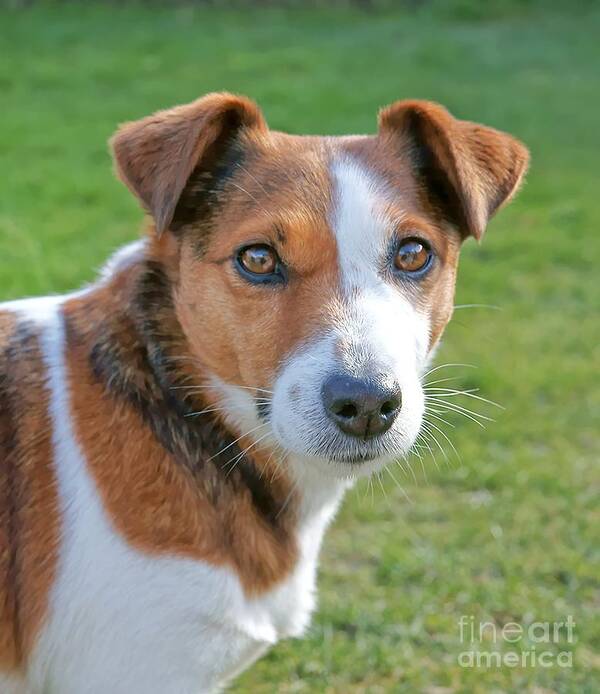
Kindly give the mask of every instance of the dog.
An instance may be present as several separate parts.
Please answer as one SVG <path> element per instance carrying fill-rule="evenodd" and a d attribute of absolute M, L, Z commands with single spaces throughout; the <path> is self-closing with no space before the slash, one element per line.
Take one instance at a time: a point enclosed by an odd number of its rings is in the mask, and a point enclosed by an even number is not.
<path fill-rule="evenodd" d="M 315 605 L 315 574 L 322 537 L 352 480 L 379 470 L 410 451 L 418 436 L 425 407 L 421 377 L 452 313 L 457 261 L 462 240 L 482 237 L 489 218 L 516 193 L 528 166 L 528 150 L 510 135 L 456 118 L 435 102 L 401 100 L 379 111 L 377 135 L 333 137 L 296 136 L 270 130 L 256 104 L 243 96 L 217 92 L 121 127 L 111 141 L 117 174 L 152 218 L 142 239 L 116 253 L 93 284 L 74 294 L 0 304 L 0 692 L 11 694 L 193 694 L 218 691 L 280 639 L 303 634 Z"/>

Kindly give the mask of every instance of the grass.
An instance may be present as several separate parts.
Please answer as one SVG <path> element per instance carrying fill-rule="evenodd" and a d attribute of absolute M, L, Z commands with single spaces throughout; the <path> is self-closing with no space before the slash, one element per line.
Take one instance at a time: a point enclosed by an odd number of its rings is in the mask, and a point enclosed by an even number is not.
<path fill-rule="evenodd" d="M 494 220 L 481 247 L 471 242 L 464 248 L 456 304 L 491 304 L 501 308 L 457 310 L 437 361 L 477 364 L 477 369 L 457 368 L 439 372 L 506 405 L 486 431 L 459 417 L 448 431 L 462 459 L 425 461 L 426 480 L 416 460 L 414 476 L 393 472 L 412 500 L 410 504 L 390 478 L 372 488 L 364 484 L 349 496 L 326 540 L 320 574 L 320 607 L 307 639 L 282 643 L 237 682 L 234 692 L 421 692 L 428 694 L 521 692 L 591 694 L 599 687 L 598 583 L 600 358 L 599 306 L 600 204 L 598 167 L 600 87 L 600 11 L 573 3 L 547 11 L 507 3 L 508 11 L 486 17 L 423 10 L 360 14 L 357 10 L 233 11 L 104 6 L 37 6 L 0 15 L 0 171 L 0 298 L 66 290 L 90 279 L 109 251 L 136 235 L 142 217 L 128 193 L 112 178 L 105 142 L 118 123 L 217 89 L 246 92 L 262 103 L 271 126 L 297 132 L 372 132 L 379 105 L 406 96 L 438 99 L 459 115 L 514 132 L 532 147 L 533 165 L 526 187 L 516 203 Z M 573 667 L 461 668 L 458 622 L 461 615 L 503 623 L 576 620 L 576 643 L 550 646 L 573 651 Z"/>

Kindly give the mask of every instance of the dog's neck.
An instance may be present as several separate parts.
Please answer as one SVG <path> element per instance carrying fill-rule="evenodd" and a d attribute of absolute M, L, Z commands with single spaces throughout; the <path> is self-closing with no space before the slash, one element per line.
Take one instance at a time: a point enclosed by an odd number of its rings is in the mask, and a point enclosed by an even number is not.
<path fill-rule="evenodd" d="M 326 480 L 317 475 L 303 474 L 300 479 L 294 475 L 294 460 L 279 461 L 271 451 L 256 447 L 246 450 L 252 441 L 228 422 L 206 397 L 205 384 L 211 380 L 198 358 L 193 356 L 177 318 L 173 300 L 173 287 L 166 268 L 159 260 L 150 256 L 147 242 L 123 261 L 113 264 L 98 287 L 85 294 L 75 311 L 67 312 L 66 324 L 69 340 L 84 343 L 92 375 L 116 401 L 137 411 L 159 445 L 169 453 L 175 465 L 183 466 L 201 488 L 214 496 L 214 502 L 223 497 L 250 498 L 254 514 L 278 543 L 293 545 L 302 553 L 303 535 L 314 533 L 322 534 L 348 483 L 334 478 Z"/>

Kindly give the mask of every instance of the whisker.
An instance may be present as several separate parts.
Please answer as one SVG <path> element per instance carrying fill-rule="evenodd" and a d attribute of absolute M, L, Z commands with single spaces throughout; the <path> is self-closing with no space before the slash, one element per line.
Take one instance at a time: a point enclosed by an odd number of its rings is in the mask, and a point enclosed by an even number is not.
<path fill-rule="evenodd" d="M 442 404 L 445 404 L 449 406 L 464 407 L 459 400 L 453 399 L 462 394 L 458 394 L 434 393 L 425 393 L 424 396 L 426 402 L 434 402 Z M 470 410 L 465 407 L 464 409 Z"/>
<path fill-rule="evenodd" d="M 439 449 L 447 463 L 450 467 L 450 461 L 447 454 L 445 450 L 438 440 L 434 433 L 432 432 L 428 421 L 423 421 L 423 433 L 422 437 L 425 442 L 429 442 L 429 437 Z"/>
<path fill-rule="evenodd" d="M 270 432 L 269 431 L 257 440 L 247 447 L 240 453 L 233 457 L 225 463 L 224 463 L 222 467 L 225 467 L 234 461 L 227 473 L 228 477 L 239 462 L 246 454 L 250 450 L 256 446 L 268 436 Z"/>
<path fill-rule="evenodd" d="M 486 429 L 485 425 L 478 420 L 473 418 L 466 414 L 458 411 L 452 410 L 452 412 L 459 414 L 472 421 L 476 423 L 481 428 L 485 430 Z M 435 413 L 440 414 L 444 413 L 444 410 L 431 409 L 429 412 L 433 417 Z M 444 423 L 449 424 L 448 421 Z"/>
<path fill-rule="evenodd" d="M 480 389 L 461 390 L 447 389 L 437 389 L 441 391 L 445 391 L 445 394 L 440 392 L 438 395 L 440 397 L 452 397 L 464 395 L 465 396 L 485 403 L 500 409 L 505 410 L 505 407 L 495 402 L 480 396 L 474 394 Z"/>
<path fill-rule="evenodd" d="M 405 490 L 393 474 L 389 466 L 387 465 L 385 469 L 392 478 L 396 486 L 400 491 L 406 500 L 412 505 L 413 503 L 412 499 L 409 496 Z"/>
<path fill-rule="evenodd" d="M 197 390 L 210 389 L 214 390 L 218 387 L 210 385 L 194 385 L 192 386 L 172 386 L 171 389 L 174 390 Z M 236 384 L 226 384 L 238 388 L 245 389 L 247 390 L 264 392 L 272 394 L 273 390 L 265 389 L 266 388 L 245 386 Z"/>
<path fill-rule="evenodd" d="M 494 422 L 494 419 L 482 414 L 470 410 L 455 403 L 451 403 L 435 398 L 429 398 L 428 400 L 435 407 L 453 411 L 458 413 L 465 414 L 465 416 L 470 416 L 487 421 Z"/>
<path fill-rule="evenodd" d="M 263 469 L 262 465 L 259 471 L 259 479 L 262 478 L 263 473 L 265 468 L 268 468 L 270 462 L 276 453 L 278 449 L 274 448 L 269 456 L 266 461 L 266 462 Z M 271 480 L 272 482 L 275 480 Z"/>
<path fill-rule="evenodd" d="M 452 428 L 455 428 L 455 425 L 439 416 L 440 413 L 441 415 L 441 410 L 435 410 L 431 408 L 428 408 L 426 413 L 434 417 Z M 436 413 L 438 414 L 433 414 Z"/>
<path fill-rule="evenodd" d="M 422 391 L 429 393 L 445 395 L 447 394 L 454 395 L 469 395 L 470 393 L 477 392 L 478 389 L 473 389 L 459 390 L 450 388 L 440 387 L 424 387 Z"/>
<path fill-rule="evenodd" d="M 454 445 L 445 432 L 432 422 L 427 420 L 427 424 L 441 434 L 451 447 L 456 456 L 462 465 L 462 460 L 459 454 Z"/>
<path fill-rule="evenodd" d="M 454 377 L 450 377 L 439 379 L 432 381 L 424 383 L 423 384 L 423 388 L 428 387 L 432 385 L 444 382 L 459 380 L 462 376 L 458 376 Z"/>
<path fill-rule="evenodd" d="M 380 473 L 379 472 L 375 475 L 377 479 L 377 480 L 382 491 L 383 496 L 389 509 L 391 510 L 392 508 L 386 491 L 382 481 Z"/>
<path fill-rule="evenodd" d="M 278 519 L 281 514 L 282 514 L 289 503 L 298 486 L 298 480 L 295 480 L 292 486 L 281 507 L 275 516 L 275 519 Z"/>
<path fill-rule="evenodd" d="M 451 412 L 464 415 L 466 418 L 473 417 L 480 423 L 484 421 L 489 422 L 494 422 L 495 420 L 489 417 L 471 411 L 465 408 L 461 408 L 451 403 L 446 403 L 442 401 L 430 400 L 427 407 L 428 411 L 436 412 L 438 414 L 442 414 Z"/>
<path fill-rule="evenodd" d="M 217 452 L 212 457 L 208 459 L 210 461 L 217 457 L 226 450 L 232 446 L 240 440 L 251 433 L 268 425 L 268 423 L 263 423 L 246 432 Z"/>
<path fill-rule="evenodd" d="M 188 413 L 184 414 L 184 417 L 195 417 L 199 416 L 203 414 L 211 413 L 213 412 L 228 411 L 228 408 L 222 407 L 208 407 L 200 411 Z"/>
<path fill-rule="evenodd" d="M 188 374 L 179 379 L 179 380 L 183 382 L 188 382 L 193 379 L 197 378 L 197 374 Z M 175 388 L 176 387 L 172 387 L 171 389 Z M 193 386 L 189 386 L 187 387 L 191 387 Z"/>
<path fill-rule="evenodd" d="M 462 394 L 476 392 L 479 390 L 477 389 L 462 389 L 447 387 L 429 387 L 429 384 L 425 384 L 427 385 L 426 389 L 430 391 L 451 393 Z"/>
<path fill-rule="evenodd" d="M 428 436 L 424 432 L 420 438 L 420 439 L 424 445 L 416 444 L 414 445 L 420 450 L 425 450 L 431 456 L 434 461 L 437 470 L 440 471 L 440 467 L 437 462 L 437 458 L 429 442 Z"/>
<path fill-rule="evenodd" d="M 420 454 L 415 452 L 415 454 L 419 460 L 424 480 L 426 485 L 429 485 L 429 482 L 427 474 L 424 460 L 424 456 Z"/>
<path fill-rule="evenodd" d="M 443 368 L 457 367 L 461 367 L 477 369 L 478 367 L 474 365 L 461 363 L 446 363 L 448 364 L 443 364 L 435 367 L 427 371 L 422 377 L 424 378 L 430 374 L 434 372 Z"/>
<path fill-rule="evenodd" d="M 423 441 L 429 452 L 433 460 L 437 470 L 440 471 L 440 467 L 437 461 L 437 458 L 434 452 L 429 443 L 428 437 L 424 436 L 423 437 Z"/>
<path fill-rule="evenodd" d="M 418 481 L 416 475 L 412 466 L 406 454 L 403 454 L 402 458 L 406 464 L 413 480 L 414 484 L 418 486 Z"/>
<path fill-rule="evenodd" d="M 275 452 L 279 453 L 282 457 L 278 460 L 276 460 L 277 465 L 273 467 L 273 472 L 270 479 L 271 484 L 274 483 L 281 466 L 288 460 L 289 454 L 283 449 L 281 445 L 276 444 Z"/>

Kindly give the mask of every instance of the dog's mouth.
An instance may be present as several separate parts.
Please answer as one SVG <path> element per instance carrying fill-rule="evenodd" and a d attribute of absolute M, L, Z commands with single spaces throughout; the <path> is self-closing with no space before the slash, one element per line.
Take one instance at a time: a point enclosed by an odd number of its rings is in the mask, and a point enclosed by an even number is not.
<path fill-rule="evenodd" d="M 373 461 L 380 457 L 380 454 L 376 451 L 370 451 L 368 452 L 349 454 L 341 454 L 329 456 L 330 462 L 335 463 L 354 465 L 358 465 L 364 463 Z"/>
<path fill-rule="evenodd" d="M 320 465 L 325 465 L 337 470 L 342 475 L 366 474 L 386 465 L 392 460 L 405 454 L 404 447 L 395 447 L 391 441 L 385 437 L 380 437 L 367 441 L 346 441 L 335 437 L 321 447 L 310 449 L 303 455 Z"/>

